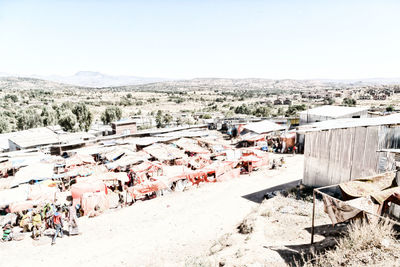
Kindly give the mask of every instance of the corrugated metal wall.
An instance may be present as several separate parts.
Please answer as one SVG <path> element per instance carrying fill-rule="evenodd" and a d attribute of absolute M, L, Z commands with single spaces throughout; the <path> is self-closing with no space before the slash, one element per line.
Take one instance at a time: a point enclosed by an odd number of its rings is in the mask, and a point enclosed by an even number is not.
<path fill-rule="evenodd" d="M 385 148 L 400 148 L 400 127 L 372 126 L 368 127 L 362 127 L 339 129 L 335 129 L 323 131 L 306 133 L 304 155 L 305 159 L 303 183 L 310 186 L 322 186 L 336 184 L 358 178 L 373 175 L 377 173 L 393 169 L 393 160 L 388 153 L 381 153 L 376 151 Z"/>

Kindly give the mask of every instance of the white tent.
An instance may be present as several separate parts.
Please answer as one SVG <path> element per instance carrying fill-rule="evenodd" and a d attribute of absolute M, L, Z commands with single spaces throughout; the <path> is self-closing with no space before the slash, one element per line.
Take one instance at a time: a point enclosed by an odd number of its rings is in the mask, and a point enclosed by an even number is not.
<path fill-rule="evenodd" d="M 41 180 L 48 179 L 52 178 L 52 177 L 54 173 L 54 164 L 42 163 L 37 163 L 24 167 L 20 168 L 20 170 L 16 173 L 14 178 L 11 183 L 11 187 L 17 186 L 17 185 L 28 182 L 32 180 Z"/>

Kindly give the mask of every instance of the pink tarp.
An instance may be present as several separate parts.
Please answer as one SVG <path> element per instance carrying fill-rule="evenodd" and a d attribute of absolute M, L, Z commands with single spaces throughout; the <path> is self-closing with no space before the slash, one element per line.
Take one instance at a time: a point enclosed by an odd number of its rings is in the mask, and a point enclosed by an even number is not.
<path fill-rule="evenodd" d="M 89 211 L 94 211 L 96 206 L 98 206 L 100 211 L 104 211 L 108 209 L 109 209 L 109 202 L 105 192 L 94 192 L 96 193 L 90 192 L 85 192 L 87 193 L 83 193 L 81 200 L 81 206 L 84 212 L 84 215 L 88 215 Z"/>
<path fill-rule="evenodd" d="M 16 202 L 9 205 L 9 209 L 11 213 L 18 212 L 26 210 L 31 209 L 33 208 L 34 202 L 32 201 L 22 201 L 20 202 Z"/>
<path fill-rule="evenodd" d="M 86 193 L 103 192 L 107 195 L 107 188 L 105 184 L 101 181 L 100 180 L 92 179 L 91 180 L 87 179 L 88 180 L 81 181 L 71 186 L 71 194 L 75 205 L 76 204 L 80 203 L 83 194 Z"/>

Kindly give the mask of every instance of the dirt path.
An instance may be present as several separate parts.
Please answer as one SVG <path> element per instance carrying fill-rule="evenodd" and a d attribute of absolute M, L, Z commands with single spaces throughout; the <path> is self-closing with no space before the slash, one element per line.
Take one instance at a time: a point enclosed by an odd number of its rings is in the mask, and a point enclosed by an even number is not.
<path fill-rule="evenodd" d="M 200 255 L 210 247 L 210 243 L 224 233 L 232 230 L 258 203 L 248 199 L 256 200 L 256 196 L 262 196 L 264 192 L 253 194 L 262 190 L 301 179 L 303 172 L 303 159 L 301 155 L 286 157 L 286 166 L 278 170 L 261 170 L 234 180 L 212 184 L 204 184 L 199 187 L 180 193 L 175 193 L 148 201 L 143 201 L 125 209 L 113 210 L 96 218 L 79 218 L 80 227 L 83 234 L 79 236 L 59 238 L 55 246 L 50 246 L 50 238 L 45 237 L 38 241 L 34 241 L 27 236 L 23 241 L 0 244 L 0 255 L 2 259 L 7 259 L 7 266 L 46 266 L 53 264 L 64 266 L 183 266 L 187 257 Z"/>

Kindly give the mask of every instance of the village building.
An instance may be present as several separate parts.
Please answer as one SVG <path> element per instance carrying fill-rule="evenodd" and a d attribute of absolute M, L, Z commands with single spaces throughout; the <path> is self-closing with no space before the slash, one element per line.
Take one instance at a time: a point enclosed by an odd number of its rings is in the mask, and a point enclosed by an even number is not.
<path fill-rule="evenodd" d="M 340 106 L 326 105 L 300 112 L 300 125 L 328 120 L 332 119 L 347 118 L 366 118 L 368 115 L 368 107 L 350 107 Z"/>
<path fill-rule="evenodd" d="M 136 120 L 128 119 L 130 120 L 122 120 L 115 122 L 111 123 L 112 130 L 114 135 L 126 135 L 131 134 L 137 132 L 137 124 Z"/>

